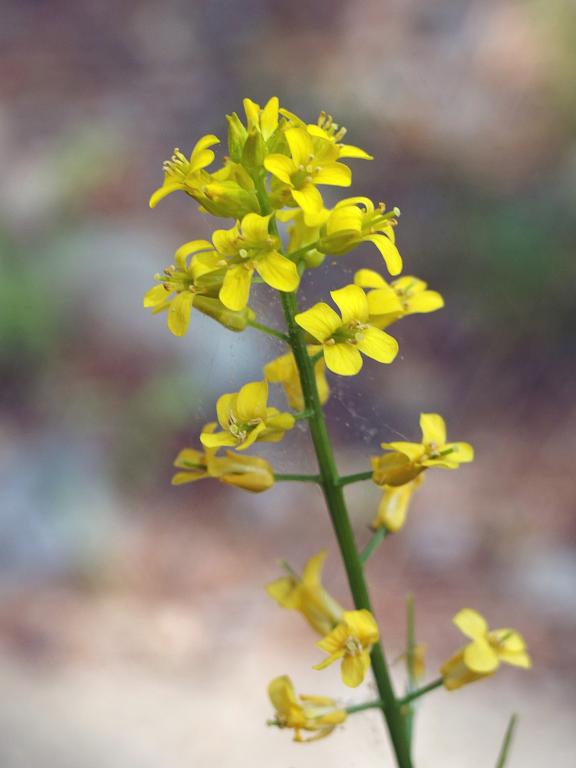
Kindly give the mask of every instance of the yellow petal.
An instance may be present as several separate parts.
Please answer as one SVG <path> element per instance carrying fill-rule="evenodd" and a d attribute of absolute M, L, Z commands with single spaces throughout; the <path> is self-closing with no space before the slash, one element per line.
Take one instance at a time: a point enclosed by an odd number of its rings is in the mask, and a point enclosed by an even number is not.
<path fill-rule="evenodd" d="M 499 645 L 500 647 L 512 652 L 523 651 L 527 648 L 523 637 L 517 631 L 507 628 L 500 628 L 489 632 L 489 640 Z"/>
<path fill-rule="evenodd" d="M 278 154 L 270 154 L 265 158 L 264 163 L 265 168 L 276 177 L 286 184 L 292 185 L 291 176 L 297 169 L 292 159 L 284 155 Z"/>
<path fill-rule="evenodd" d="M 379 640 L 379 633 L 378 626 L 371 612 L 366 609 L 352 611 L 345 611 L 343 615 L 343 620 L 348 628 L 351 635 L 359 640 L 365 647 L 373 644 Z"/>
<path fill-rule="evenodd" d="M 194 297 L 190 291 L 184 291 L 177 294 L 171 302 L 168 311 L 167 323 L 170 330 L 175 336 L 183 336 L 188 328 Z"/>
<path fill-rule="evenodd" d="M 366 295 L 362 289 L 356 285 L 351 284 L 329 293 L 340 310 L 342 318 L 342 325 L 354 320 L 364 323 L 368 320 L 368 304 Z"/>
<path fill-rule="evenodd" d="M 422 444 L 403 441 L 396 441 L 391 443 L 381 443 L 381 447 L 385 449 L 394 451 L 402 454 L 412 461 L 418 460 L 422 455 L 424 451 L 424 448 Z"/>
<path fill-rule="evenodd" d="M 323 199 L 318 189 L 311 183 L 307 183 L 298 189 L 292 189 L 292 195 L 297 204 L 301 207 L 304 212 L 313 215 L 320 214 L 323 209 Z M 305 222 L 309 225 L 309 222 Z"/>
<path fill-rule="evenodd" d="M 178 472 L 173 475 L 171 479 L 171 485 L 177 486 L 197 481 L 198 480 L 207 478 L 210 475 L 206 472 Z"/>
<path fill-rule="evenodd" d="M 186 259 L 190 254 L 209 250 L 213 250 L 213 244 L 206 240 L 198 239 L 186 243 L 179 247 L 175 253 L 175 262 L 181 269 L 185 269 L 186 265 Z"/>
<path fill-rule="evenodd" d="M 381 330 L 374 327 L 369 327 L 359 332 L 357 344 L 357 348 L 365 355 L 381 363 L 391 363 L 397 355 L 399 347 L 397 341 L 393 337 Z"/>
<path fill-rule="evenodd" d="M 422 432 L 423 443 L 433 443 L 439 448 L 443 447 L 446 442 L 446 428 L 444 419 L 438 414 L 434 414 L 422 413 L 419 421 Z"/>
<path fill-rule="evenodd" d="M 273 706 L 278 713 L 286 716 L 289 714 L 292 707 L 297 704 L 297 699 L 292 682 L 288 676 L 284 675 L 276 678 L 269 683 L 268 690 L 268 695 Z"/>
<path fill-rule="evenodd" d="M 424 291 L 406 299 L 407 309 L 408 313 L 427 313 L 432 312 L 444 307 L 444 300 L 440 293 L 433 291 Z"/>
<path fill-rule="evenodd" d="M 354 283 L 363 288 L 384 288 L 389 287 L 383 277 L 376 271 L 369 269 L 359 269 L 354 276 Z"/>
<path fill-rule="evenodd" d="M 317 184 L 322 184 L 346 187 L 351 186 L 352 174 L 350 168 L 342 163 L 335 162 L 322 166 L 320 170 L 314 173 L 314 182 Z"/>
<path fill-rule="evenodd" d="M 474 449 L 469 443 L 458 442 L 460 443 L 449 443 L 445 445 L 445 450 L 449 450 L 453 451 L 445 457 L 448 459 L 453 460 L 458 463 L 467 463 L 474 460 Z"/>
<path fill-rule="evenodd" d="M 185 188 L 184 184 L 180 183 L 171 183 L 169 184 L 164 184 L 151 195 L 149 202 L 149 206 L 151 209 L 155 208 L 159 201 L 173 192 L 184 189 Z"/>
<path fill-rule="evenodd" d="M 464 664 L 475 673 L 485 674 L 489 674 L 495 671 L 499 665 L 498 657 L 495 651 L 485 639 L 479 638 L 470 643 L 464 650 Z"/>
<path fill-rule="evenodd" d="M 298 287 L 300 280 L 296 264 L 286 257 L 275 251 L 271 251 L 257 260 L 255 266 L 257 271 L 265 282 L 265 283 L 278 290 L 286 292 L 294 291 Z"/>
<path fill-rule="evenodd" d="M 152 287 L 145 295 L 143 299 L 143 306 L 146 308 L 158 307 L 169 299 L 170 291 L 165 288 L 163 284 L 159 284 Z"/>
<path fill-rule="evenodd" d="M 316 646 L 328 654 L 332 655 L 337 654 L 342 651 L 349 637 L 349 631 L 347 627 L 344 623 L 340 623 L 324 638 L 316 643 Z"/>
<path fill-rule="evenodd" d="M 395 292 L 390 286 L 380 288 L 370 291 L 367 295 L 368 308 L 370 317 L 397 313 L 401 315 L 404 311 L 403 305 Z"/>
<path fill-rule="evenodd" d="M 256 243 L 266 241 L 269 236 L 268 228 L 271 215 L 264 216 L 254 213 L 249 213 L 242 219 L 241 228 L 243 234 L 247 240 Z"/>
<path fill-rule="evenodd" d="M 396 532 L 402 528 L 405 522 L 409 504 L 414 488 L 412 482 L 399 487 L 390 486 L 385 488 L 383 495 L 378 508 L 377 516 L 373 523 L 374 528 L 384 527 L 388 531 L 392 533 Z"/>
<path fill-rule="evenodd" d="M 290 128 L 285 131 L 285 136 L 289 146 L 293 161 L 296 166 L 307 166 L 310 162 L 310 157 L 314 155 L 314 147 L 311 138 L 306 129 L 298 127 L 296 128 Z"/>
<path fill-rule="evenodd" d="M 356 205 L 349 205 L 347 206 L 337 207 L 332 211 L 326 224 L 326 232 L 328 236 L 336 234 L 349 233 L 359 235 L 362 229 L 363 213 Z M 372 270 L 359 270 L 369 272 Z"/>
<path fill-rule="evenodd" d="M 223 431 L 223 432 L 213 433 L 215 434 L 203 433 L 200 436 L 201 443 L 208 448 L 230 447 L 236 445 L 237 439 L 228 432 Z"/>
<path fill-rule="evenodd" d="M 219 293 L 219 299 L 227 308 L 236 311 L 242 310 L 247 305 L 249 298 L 253 269 L 244 265 L 240 265 L 228 269 L 225 275 L 223 283 Z"/>
<path fill-rule="evenodd" d="M 261 115 L 261 127 L 262 135 L 265 141 L 272 135 L 278 126 L 279 112 L 279 101 L 278 97 L 271 97 L 263 109 Z"/>
<path fill-rule="evenodd" d="M 402 269 L 402 259 L 397 248 L 387 236 L 380 234 L 375 234 L 364 237 L 365 240 L 374 243 L 385 260 L 387 268 L 391 275 L 398 275 Z"/>
<path fill-rule="evenodd" d="M 486 620 L 475 610 L 466 608 L 459 611 L 453 618 L 453 622 L 464 635 L 474 640 L 485 637 L 488 630 L 488 626 Z"/>
<path fill-rule="evenodd" d="M 298 610 L 301 605 L 301 591 L 294 578 L 287 576 L 278 579 L 266 586 L 266 591 L 268 595 L 278 603 L 281 607 L 292 610 Z"/>
<path fill-rule="evenodd" d="M 324 348 L 324 358 L 327 368 L 334 373 L 346 376 L 355 375 L 361 370 L 363 363 L 361 354 L 355 347 L 348 343 L 325 344 Z"/>
<path fill-rule="evenodd" d="M 237 393 L 226 393 L 219 397 L 216 404 L 217 417 L 220 425 L 224 430 L 228 430 L 230 423 L 230 416 L 235 410 L 235 406 L 237 399 Z"/>
<path fill-rule="evenodd" d="M 497 651 L 500 660 L 517 667 L 528 669 L 532 667 L 532 662 L 530 657 L 526 651 L 511 651 L 505 649 Z"/>
<path fill-rule="evenodd" d="M 302 328 L 319 341 L 322 342 L 331 337 L 334 332 L 342 325 L 341 320 L 337 313 L 327 304 L 320 302 L 304 312 L 295 315 L 295 320 Z"/>
<path fill-rule="evenodd" d="M 253 428 L 248 434 L 246 438 L 242 442 L 235 444 L 238 451 L 247 449 L 249 447 L 259 439 L 261 439 L 261 434 L 266 430 L 266 426 L 264 423 L 260 423 Z"/>
<path fill-rule="evenodd" d="M 370 154 L 358 147 L 351 145 L 343 144 L 339 144 L 339 156 L 345 158 L 370 159 L 368 160 L 375 159 Z"/>
<path fill-rule="evenodd" d="M 307 562 L 302 575 L 302 581 L 309 587 L 320 586 L 322 573 L 327 554 L 326 550 L 322 550 L 316 555 L 311 557 Z"/>
<path fill-rule="evenodd" d="M 204 464 L 204 452 L 193 449 L 184 448 L 179 452 L 173 463 L 175 467 L 196 469 Z"/>
<path fill-rule="evenodd" d="M 254 419 L 265 419 L 268 395 L 268 385 L 266 381 L 259 381 L 246 384 L 239 390 L 235 408 L 236 416 L 241 423 L 249 422 Z"/>
<path fill-rule="evenodd" d="M 355 655 L 348 655 L 343 658 L 341 666 L 341 673 L 343 684 L 353 688 L 357 687 L 362 683 L 367 672 L 370 666 L 370 660 L 368 652 Z"/>

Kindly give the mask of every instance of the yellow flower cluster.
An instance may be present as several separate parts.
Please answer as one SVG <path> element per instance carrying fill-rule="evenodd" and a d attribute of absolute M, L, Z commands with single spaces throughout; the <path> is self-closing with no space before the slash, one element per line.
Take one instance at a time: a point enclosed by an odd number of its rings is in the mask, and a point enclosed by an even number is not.
<path fill-rule="evenodd" d="M 163 184 L 150 196 L 151 209 L 173 192 L 185 192 L 202 213 L 231 220 L 207 239 L 192 239 L 176 249 L 172 263 L 155 276 L 155 284 L 144 296 L 144 306 L 154 314 L 165 312 L 170 333 L 183 337 L 189 326 L 193 309 L 233 331 L 242 332 L 249 326 L 289 344 L 290 350 L 263 365 L 262 378 L 220 396 L 216 404 L 217 420 L 203 426 L 199 439 L 201 448 L 183 448 L 176 458 L 174 486 L 211 478 L 250 492 L 267 491 L 276 481 L 301 479 L 322 484 L 330 507 L 330 491 L 341 494 L 341 485 L 369 478 L 383 491 L 373 526 L 373 540 L 362 554 L 349 534 L 348 554 L 362 573 L 362 564 L 387 533 L 395 533 L 404 525 L 413 494 L 423 481 L 426 469 L 453 469 L 472 461 L 475 453 L 467 442 L 447 442 L 445 421 L 436 413 L 424 413 L 420 416 L 421 442 L 382 442 L 383 455 L 372 457 L 372 471 L 339 478 L 332 457 L 323 469 L 317 442 L 327 445 L 322 409 L 330 394 L 327 372 L 341 376 L 358 375 L 367 359 L 390 365 L 400 352 L 397 340 L 386 331 L 394 323 L 411 314 L 432 313 L 444 307 L 444 299 L 422 279 L 401 274 L 404 265 L 395 238 L 400 211 L 362 196 L 347 197 L 328 208 L 323 197 L 324 186 L 350 187 L 353 175 L 346 160 L 372 158 L 364 149 L 343 142 L 346 130 L 323 111 L 315 123 L 308 123 L 282 107 L 275 96 L 262 106 L 246 98 L 244 101 L 244 121 L 235 113 L 228 116 L 227 154 L 219 167 L 213 168 L 220 139 L 211 133 L 196 142 L 189 156 L 177 149 L 165 164 Z M 378 683 L 380 629 L 363 594 L 355 592 L 356 610 L 346 610 L 325 588 L 321 580 L 327 553 L 323 550 L 309 559 L 300 576 L 284 562 L 285 573 L 266 587 L 268 594 L 283 608 L 299 612 L 321 638 L 316 646 L 327 655 L 314 669 L 320 670 L 339 661 L 342 681 L 350 688 L 361 686 L 371 665 L 372 656 Z M 455 616 L 454 623 L 472 641 L 441 666 L 441 678 L 423 690 L 443 685 L 450 690 L 492 674 L 502 662 L 529 668 L 530 661 L 523 638 L 511 629 L 490 630 L 479 613 L 465 608 Z M 275 677 L 268 690 L 276 718 L 271 723 L 281 728 L 293 729 L 296 741 L 311 741 L 329 734 L 348 717 L 332 698 L 296 694 L 289 676 Z M 300 312 L 295 295 L 307 270 L 318 268 L 328 256 L 343 256 L 365 242 L 378 251 L 392 280 L 389 283 L 377 270 L 357 269 L 351 283 L 329 291 L 333 305 L 321 300 Z M 320 475 L 279 475 L 265 459 L 243 453 L 258 442 L 280 442 L 299 420 L 309 420 L 320 466 Z M 403 701 L 389 693 L 390 683 L 377 684 L 383 701 L 348 709 L 383 708 L 392 731 L 395 710 L 422 692 L 410 688 L 424 674 L 424 647 L 410 639 L 406 655 L 410 694 Z M 264 325 L 249 304 L 257 284 L 281 293 L 287 322 L 287 333 Z M 269 385 L 281 385 L 291 413 L 269 405 Z"/>

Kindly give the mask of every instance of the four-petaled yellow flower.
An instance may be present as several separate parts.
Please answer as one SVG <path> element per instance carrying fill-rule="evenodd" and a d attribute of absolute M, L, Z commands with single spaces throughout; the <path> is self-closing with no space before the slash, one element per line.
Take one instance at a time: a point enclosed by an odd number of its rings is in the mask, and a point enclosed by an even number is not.
<path fill-rule="evenodd" d="M 338 148 L 340 158 L 351 158 L 372 160 L 373 156 L 369 154 L 364 150 L 356 146 L 342 143 L 341 142 L 347 132 L 346 128 L 334 122 L 333 117 L 322 110 L 319 116 L 316 124 L 307 124 L 307 131 L 312 135 L 333 142 Z"/>
<path fill-rule="evenodd" d="M 344 611 L 341 623 L 326 637 L 316 644 L 319 648 L 329 654 L 328 658 L 313 668 L 318 670 L 323 669 L 332 663 L 341 659 L 341 674 L 343 682 L 350 687 L 356 687 L 361 684 L 370 666 L 370 650 L 379 638 L 378 626 L 372 614 L 368 610 Z"/>
<path fill-rule="evenodd" d="M 217 456 L 218 448 L 207 448 L 203 451 L 186 448 L 180 451 L 174 462 L 174 466 L 182 470 L 174 475 L 172 479 L 172 485 L 180 485 L 206 478 L 214 478 L 226 484 L 235 486 L 251 492 L 261 492 L 271 487 L 274 483 L 274 474 L 271 465 L 264 459 L 257 457 L 240 455 L 231 451 L 226 451 L 225 456 Z M 213 433 L 216 428 L 216 423 L 212 422 L 204 426 L 203 433 Z"/>
<path fill-rule="evenodd" d="M 274 153 L 267 156 L 264 161 L 265 168 L 290 189 L 294 202 L 307 214 L 314 215 L 323 210 L 323 199 L 316 185 L 322 184 L 346 187 L 351 185 L 351 172 L 349 167 L 337 161 L 341 151 L 332 141 L 318 137 L 313 137 L 304 127 L 292 127 L 286 129 L 284 133 L 290 152 L 290 157 L 284 154 Z"/>
<path fill-rule="evenodd" d="M 330 293 L 331 297 L 340 309 L 341 317 L 327 303 L 319 302 L 310 309 L 295 316 L 296 322 L 322 344 L 325 362 L 329 370 L 340 375 L 354 375 L 360 371 L 363 363 L 361 353 L 381 363 L 391 363 L 397 355 L 398 343 L 392 336 L 368 323 L 368 305 L 366 296 L 359 286 L 349 285 Z"/>
<path fill-rule="evenodd" d="M 276 408 L 267 406 L 268 392 L 268 385 L 265 381 L 247 383 L 236 393 L 226 393 L 219 398 L 216 405 L 218 421 L 223 431 L 214 433 L 203 432 L 200 437 L 202 444 L 209 449 L 222 446 L 235 447 L 239 450 L 244 450 L 257 441 L 278 442 L 283 438 L 286 431 L 293 428 L 295 421 L 291 414 L 279 412 Z"/>
<path fill-rule="evenodd" d="M 423 476 L 419 475 L 412 481 L 400 486 L 394 486 L 390 485 L 384 486 L 384 492 L 380 502 L 376 516 L 370 525 L 374 531 L 384 527 L 389 533 L 394 533 L 401 529 L 405 522 L 408 509 L 413 493 L 423 480 Z"/>
<path fill-rule="evenodd" d="M 280 578 L 267 585 L 266 590 L 269 596 L 273 598 L 283 608 L 300 611 L 312 628 L 321 635 L 325 635 L 332 631 L 342 618 L 344 610 L 340 605 L 325 589 L 322 583 L 322 572 L 327 552 L 322 551 L 309 559 L 300 578 L 285 564 L 289 575 Z"/>
<path fill-rule="evenodd" d="M 489 631 L 486 620 L 476 611 L 471 609 L 463 609 L 455 615 L 453 622 L 472 642 L 458 652 L 441 667 L 441 673 L 444 685 L 448 690 L 454 690 L 467 684 L 487 677 L 494 673 L 502 662 L 523 668 L 531 668 L 531 659 L 527 652 L 525 641 L 519 633 L 511 629 L 503 628 Z"/>
<path fill-rule="evenodd" d="M 412 480 L 428 467 L 439 467 L 450 469 L 457 469 L 461 463 L 471 462 L 474 457 L 474 448 L 466 442 L 446 443 L 446 428 L 444 420 L 439 414 L 423 413 L 420 417 L 420 425 L 422 432 L 422 443 L 416 443 L 401 441 L 380 444 L 382 448 L 393 452 L 384 456 L 372 458 L 373 480 L 377 485 L 402 485 Z"/>
<path fill-rule="evenodd" d="M 268 687 L 268 693 L 272 704 L 276 711 L 276 717 L 270 724 L 282 728 L 294 729 L 294 741 L 302 743 L 314 741 L 327 736 L 333 731 L 336 726 L 344 722 L 347 717 L 347 711 L 337 708 L 336 703 L 332 698 L 319 696 L 303 695 L 297 696 L 289 676 L 282 676 L 272 680 Z M 302 731 L 312 732 L 314 735 L 308 738 L 302 738 Z"/>
<path fill-rule="evenodd" d="M 156 275 L 159 284 L 150 289 L 144 296 L 143 304 L 145 308 L 151 308 L 154 313 L 168 310 L 167 322 L 170 330 L 175 336 L 184 336 L 188 327 L 192 308 L 200 296 L 211 293 L 207 283 L 202 284 L 202 277 L 219 268 L 210 242 L 203 240 L 194 240 L 183 245 L 175 253 L 175 264 L 166 268 L 163 275 Z M 204 256 L 203 260 L 198 259 L 201 252 Z M 190 254 L 192 258 L 188 261 Z"/>
<path fill-rule="evenodd" d="M 171 160 L 165 162 L 163 166 L 165 176 L 162 186 L 153 193 L 149 202 L 150 207 L 154 208 L 160 200 L 175 191 L 182 190 L 189 193 L 198 186 L 200 176 L 199 172 L 212 163 L 215 157 L 215 153 L 210 147 L 220 142 L 215 135 L 206 135 L 199 140 L 194 147 L 189 159 L 176 147 Z"/>
<path fill-rule="evenodd" d="M 266 364 L 263 370 L 266 380 L 272 383 L 278 383 L 283 386 L 289 406 L 298 412 L 304 410 L 305 406 L 299 374 L 293 353 L 290 352 L 275 359 Z M 321 404 L 325 403 L 328 399 L 330 391 L 325 372 L 326 365 L 323 359 L 316 361 L 314 366 L 316 383 Z M 310 345 L 307 349 L 309 355 L 313 355 L 319 348 Z"/>
<path fill-rule="evenodd" d="M 375 271 L 368 269 L 363 269 L 356 272 L 354 278 L 354 283 L 365 289 L 370 289 L 367 294 L 370 322 L 380 328 L 384 328 L 402 317 L 417 313 L 428 313 L 436 311 L 444 306 L 443 297 L 438 292 L 427 289 L 427 283 L 418 278 L 411 276 L 403 276 L 389 284 Z"/>
<path fill-rule="evenodd" d="M 226 270 L 219 298 L 226 307 L 236 311 L 242 310 L 248 302 L 253 274 L 255 270 L 269 286 L 285 292 L 294 291 L 300 282 L 296 264 L 279 252 L 280 240 L 276 235 L 270 234 L 268 229 L 271 216 L 261 216 L 255 213 L 248 213 L 240 223 L 228 230 L 216 230 L 213 235 L 214 246 L 221 259 L 221 264 Z"/>
<path fill-rule="evenodd" d="M 331 211 L 325 211 L 325 220 L 318 246 L 318 251 L 338 255 L 346 253 L 363 242 L 370 242 L 377 247 L 385 261 L 388 271 L 393 275 L 398 275 L 402 269 L 402 259 L 396 246 L 394 230 L 400 212 L 396 207 L 386 214 L 383 202 L 376 207 L 368 197 L 355 197 L 342 200 Z"/>

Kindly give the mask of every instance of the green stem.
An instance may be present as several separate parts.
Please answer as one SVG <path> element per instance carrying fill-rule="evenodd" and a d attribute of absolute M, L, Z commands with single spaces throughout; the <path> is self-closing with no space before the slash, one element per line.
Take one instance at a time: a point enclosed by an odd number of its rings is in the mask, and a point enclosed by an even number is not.
<path fill-rule="evenodd" d="M 379 700 L 371 701 L 356 705 L 352 705 L 343 709 L 349 714 L 353 714 L 371 709 L 383 709 L 383 702 Z"/>
<path fill-rule="evenodd" d="M 313 412 L 309 410 L 305 410 L 300 412 L 294 413 L 292 414 L 295 420 L 297 421 L 309 419 L 313 414 Z"/>
<path fill-rule="evenodd" d="M 289 337 L 285 334 L 275 329 L 269 327 L 261 323 L 254 321 L 248 321 L 249 326 L 266 334 L 282 340 L 283 341 L 289 343 Z"/>
<path fill-rule="evenodd" d="M 289 474 L 275 473 L 273 478 L 277 481 L 296 481 L 305 482 L 320 483 L 321 479 L 319 475 L 293 474 Z"/>
<path fill-rule="evenodd" d="M 414 598 L 413 593 L 408 593 L 406 600 L 406 626 L 407 630 L 406 651 L 406 661 L 408 677 L 407 695 L 410 695 L 416 688 L 416 682 L 414 670 L 416 639 Z M 409 742 L 412 744 L 414 723 L 414 715 L 415 711 L 413 706 L 409 704 L 406 716 L 406 722 Z"/>
<path fill-rule="evenodd" d="M 388 533 L 387 529 L 381 526 L 373 535 L 360 556 L 362 563 L 365 564 L 384 539 Z"/>
<path fill-rule="evenodd" d="M 443 685 L 443 678 L 439 678 L 424 686 L 408 694 L 399 701 L 399 705 L 403 706 L 438 688 Z"/>
<path fill-rule="evenodd" d="M 501 749 L 496 766 L 496 768 L 505 768 L 507 761 L 510 748 L 517 723 L 518 717 L 514 713 L 511 717 L 506 730 L 503 743 Z"/>
<path fill-rule="evenodd" d="M 280 293 L 293 352 L 299 372 L 306 408 L 314 412 L 308 422 L 318 462 L 323 492 L 343 560 L 355 606 L 359 610 L 364 609 L 373 612 L 360 557 L 358 553 L 343 494 L 341 479 L 338 473 L 315 380 L 313 365 L 307 352 L 304 333 L 294 320 L 297 309 L 295 293 Z M 371 651 L 372 668 L 386 721 L 399 768 L 412 768 L 405 724 L 392 685 L 386 661 L 380 644 L 376 642 Z"/>
<path fill-rule="evenodd" d="M 309 251 L 315 249 L 318 245 L 320 241 L 318 240 L 314 242 L 293 251 L 286 254 L 287 258 L 293 260 L 297 260 L 301 256 L 305 255 Z"/>
<path fill-rule="evenodd" d="M 373 475 L 373 471 L 368 471 L 340 477 L 339 482 L 340 486 L 344 486 L 346 485 L 371 479 Z"/>

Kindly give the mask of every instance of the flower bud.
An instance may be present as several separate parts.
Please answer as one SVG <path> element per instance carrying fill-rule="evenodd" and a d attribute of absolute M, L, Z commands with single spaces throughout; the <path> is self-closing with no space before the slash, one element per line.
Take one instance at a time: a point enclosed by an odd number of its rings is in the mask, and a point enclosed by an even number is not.
<path fill-rule="evenodd" d="M 235 162 L 240 162 L 242 157 L 242 152 L 246 141 L 247 133 L 246 129 L 240 120 L 237 114 L 233 113 L 232 115 L 227 115 L 226 118 L 228 122 L 228 149 L 230 158 Z"/>
<path fill-rule="evenodd" d="M 217 298 L 213 298 L 206 296 L 197 296 L 195 302 L 194 306 L 204 314 L 212 318 L 230 330 L 240 332 L 244 330 L 249 322 L 255 320 L 255 315 L 254 311 L 247 307 L 240 311 L 233 311 L 226 308 Z"/>

